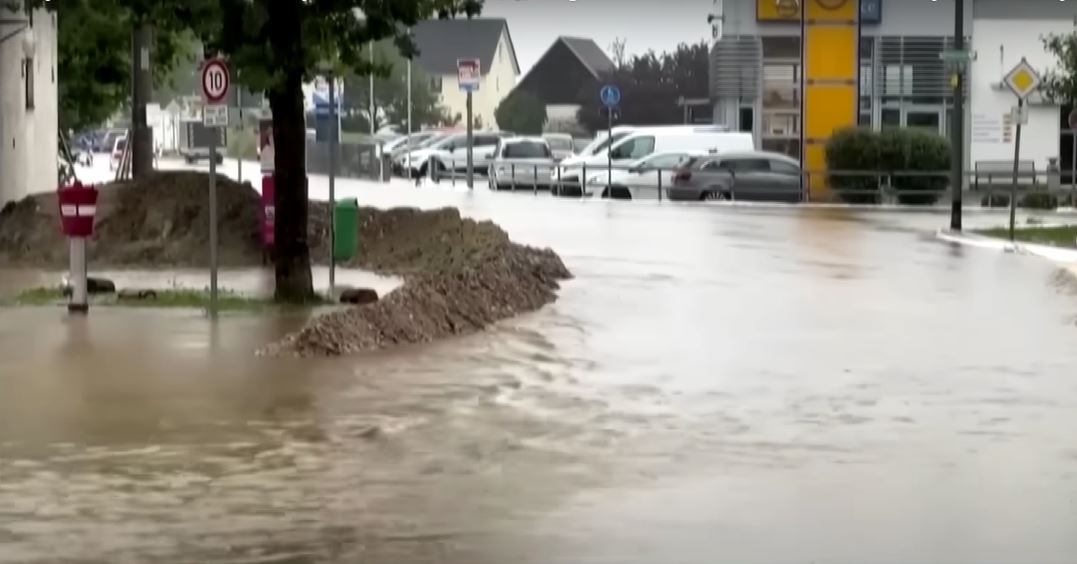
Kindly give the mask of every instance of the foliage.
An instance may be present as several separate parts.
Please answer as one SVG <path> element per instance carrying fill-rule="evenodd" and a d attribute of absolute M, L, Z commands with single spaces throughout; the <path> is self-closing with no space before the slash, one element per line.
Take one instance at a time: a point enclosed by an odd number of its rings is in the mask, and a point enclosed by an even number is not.
<path fill-rule="evenodd" d="M 644 125 L 670 124 L 683 122 L 683 111 L 678 105 L 679 98 L 706 98 L 709 94 L 709 46 L 705 41 L 695 44 L 681 44 L 672 52 L 657 54 L 652 51 L 632 58 L 619 64 L 602 78 L 602 82 L 616 84 L 622 92 L 622 102 L 614 115 L 615 121 Z M 581 124 L 590 131 L 605 129 L 607 125 L 607 114 L 598 97 L 598 92 L 589 86 L 577 96 L 581 106 L 577 117 Z"/>
<path fill-rule="evenodd" d="M 188 5 L 198 3 L 179 0 L 150 2 L 146 0 L 32 0 L 31 6 L 56 10 L 58 23 L 57 56 L 58 73 L 63 79 L 58 81 L 59 111 L 59 128 L 65 131 L 79 131 L 101 124 L 121 108 L 129 96 L 131 57 L 131 27 L 140 21 L 153 21 L 156 28 L 155 43 L 151 52 L 155 82 L 162 84 L 189 44 L 182 31 L 188 26 L 183 14 L 189 14 Z"/>
<path fill-rule="evenodd" d="M 1055 210 L 1059 205 L 1059 200 L 1057 196 L 1048 192 L 1042 191 L 1034 191 L 1023 196 L 1019 203 L 1020 207 L 1039 210 Z"/>
<path fill-rule="evenodd" d="M 949 171 L 951 153 L 948 141 L 936 133 L 914 128 L 894 129 L 878 132 L 863 128 L 847 128 L 834 133 L 826 144 L 827 168 L 834 171 L 868 171 L 885 175 L 901 171 L 915 172 L 920 174 L 893 174 L 890 178 L 892 188 L 898 192 L 898 201 L 903 204 L 928 205 L 935 203 L 948 184 L 948 177 L 944 175 L 925 174 Z M 842 200 L 851 203 L 878 203 L 880 178 L 875 175 L 831 173 L 829 182 Z"/>
<path fill-rule="evenodd" d="M 1022 227 L 1014 230 L 1014 239 L 1023 242 L 1050 245 L 1073 248 L 1077 246 L 1077 226 L 1071 225 L 1064 226 L 1040 227 Z M 977 231 L 981 234 L 995 237 L 1009 239 L 1009 227 L 999 227 Z"/>
<path fill-rule="evenodd" d="M 387 72 L 374 76 L 375 109 L 375 130 L 390 123 L 405 130 L 407 125 L 407 59 L 390 39 L 376 42 L 374 49 L 376 62 L 383 66 Z M 438 126 L 450 120 L 445 108 L 440 103 L 439 93 L 433 90 L 430 78 L 418 65 L 412 64 L 411 76 L 412 128 L 417 131 L 425 126 Z M 349 131 L 369 131 L 370 104 L 369 99 L 369 76 L 361 76 L 355 73 L 350 73 L 344 78 L 342 109 Z"/>
<path fill-rule="evenodd" d="M 495 112 L 498 127 L 503 130 L 524 134 L 535 135 L 541 134 L 547 119 L 545 103 L 529 92 L 516 89 L 500 103 Z"/>
<path fill-rule="evenodd" d="M 1044 96 L 1050 100 L 1061 105 L 1074 105 L 1077 101 L 1077 31 L 1063 34 L 1049 34 L 1041 38 L 1045 51 L 1053 55 L 1056 60 L 1056 67 L 1043 74 L 1040 89 Z"/>

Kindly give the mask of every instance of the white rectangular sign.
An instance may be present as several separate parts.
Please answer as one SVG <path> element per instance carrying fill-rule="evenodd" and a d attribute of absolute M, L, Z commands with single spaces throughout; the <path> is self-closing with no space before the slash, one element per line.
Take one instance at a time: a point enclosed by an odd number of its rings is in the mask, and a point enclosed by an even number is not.
<path fill-rule="evenodd" d="M 228 106 L 224 105 L 206 105 L 203 109 L 203 125 L 207 127 L 227 127 L 229 123 L 228 110 Z"/>

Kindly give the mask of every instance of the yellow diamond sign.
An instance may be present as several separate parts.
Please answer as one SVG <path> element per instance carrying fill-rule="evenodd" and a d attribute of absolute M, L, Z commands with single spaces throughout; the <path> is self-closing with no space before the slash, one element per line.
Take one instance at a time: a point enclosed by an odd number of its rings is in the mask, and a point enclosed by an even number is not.
<path fill-rule="evenodd" d="M 1019 98 L 1023 99 L 1036 90 L 1040 84 L 1041 80 L 1038 74 L 1032 66 L 1023 58 L 1005 77 L 1004 82 Z"/>

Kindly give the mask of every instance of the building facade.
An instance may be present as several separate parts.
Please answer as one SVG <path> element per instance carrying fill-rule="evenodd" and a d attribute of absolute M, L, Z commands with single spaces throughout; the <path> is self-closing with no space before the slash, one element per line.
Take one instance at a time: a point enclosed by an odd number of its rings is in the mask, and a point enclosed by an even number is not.
<path fill-rule="evenodd" d="M 918 127 L 949 136 L 953 108 L 952 71 L 941 55 L 953 47 L 955 1 L 964 1 L 966 45 L 977 55 L 966 71 L 965 166 L 972 169 L 977 162 L 1013 159 L 1013 121 L 1009 114 L 1017 99 L 1002 84 L 1002 78 L 1023 56 L 1042 73 L 1055 63 L 1040 42 L 1043 34 L 1073 32 L 1077 4 L 1051 0 L 1019 2 L 1005 0 L 717 0 L 724 34 L 712 49 L 711 92 L 715 106 L 715 121 L 755 134 L 759 148 L 783 152 L 800 159 L 806 169 L 820 170 L 826 167 L 822 148 L 833 130 L 854 124 L 879 130 L 894 127 Z M 1034 160 L 1038 170 L 1045 170 L 1049 159 L 1059 158 L 1064 172 L 1071 164 L 1072 139 L 1064 120 L 1070 109 L 1033 96 L 1022 140 L 1022 160 Z"/>
<path fill-rule="evenodd" d="M 472 97 L 473 116 L 483 129 L 497 129 L 495 110 L 500 103 L 516 85 L 520 70 L 506 19 L 480 19 L 431 20 L 420 22 L 414 29 L 415 38 L 420 52 L 415 62 L 430 77 L 432 89 L 440 95 L 441 102 L 453 117 L 463 124 L 466 113 L 466 93 L 460 89 L 457 71 L 457 60 L 462 59 L 478 59 L 480 63 L 481 83 Z"/>
<path fill-rule="evenodd" d="M 30 14 L 18 8 L 12 9 L 10 4 L 0 2 L 0 206 L 30 194 L 55 190 L 58 177 L 58 143 L 56 25 L 56 14 L 41 9 Z"/>

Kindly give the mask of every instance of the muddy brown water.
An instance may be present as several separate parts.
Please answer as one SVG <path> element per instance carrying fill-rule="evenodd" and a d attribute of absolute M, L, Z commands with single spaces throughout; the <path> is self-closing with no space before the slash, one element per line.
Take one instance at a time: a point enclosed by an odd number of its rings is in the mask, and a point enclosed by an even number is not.
<path fill-rule="evenodd" d="M 231 313 L 212 323 L 198 312 L 97 309 L 80 321 L 52 308 L 0 309 L 0 562 L 848 562 L 1070 562 L 1077 546 L 1072 530 L 1077 461 L 1077 285 L 1057 267 L 1039 259 L 940 244 L 928 235 L 946 219 L 937 215 L 557 201 L 547 198 L 400 187 L 364 188 L 344 182 L 339 189 L 372 204 L 459 205 L 466 215 L 497 220 L 520 242 L 553 246 L 575 275 L 553 305 L 470 337 L 351 358 L 312 360 L 254 358 L 250 352 L 304 323 L 302 313 L 269 318 Z"/>

